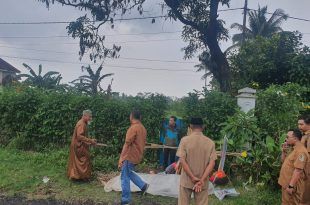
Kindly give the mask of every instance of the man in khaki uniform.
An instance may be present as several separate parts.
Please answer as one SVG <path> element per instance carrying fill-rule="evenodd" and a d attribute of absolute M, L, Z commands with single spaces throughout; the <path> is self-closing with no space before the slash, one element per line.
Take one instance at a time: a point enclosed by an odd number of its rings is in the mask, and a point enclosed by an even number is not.
<path fill-rule="evenodd" d="M 178 205 L 189 205 L 191 197 L 192 192 L 194 192 L 195 204 L 198 205 L 208 205 L 208 179 L 210 174 L 214 167 L 216 158 L 215 144 L 212 140 L 207 137 L 203 135 L 203 122 L 202 118 L 192 118 L 190 125 L 192 131 L 190 135 L 182 138 L 176 155 L 180 158 L 180 162 L 183 168 L 181 173 L 179 193 Z"/>
<path fill-rule="evenodd" d="M 309 160 L 309 156 L 305 147 L 300 142 L 302 136 L 301 132 L 297 129 L 293 129 L 295 130 L 290 130 L 287 134 L 286 143 L 290 146 L 294 146 L 294 149 L 287 157 L 283 149 L 282 152 L 282 158 L 284 161 L 281 168 L 280 175 L 278 182 L 282 188 L 282 205 L 298 205 L 301 203 L 302 195 L 304 192 L 305 180 L 305 176 L 306 178 L 305 172 L 308 160 Z"/>
<path fill-rule="evenodd" d="M 303 115 L 305 116 L 301 116 L 298 121 L 298 126 L 301 132 L 305 133 L 304 134 L 302 138 L 301 142 L 307 149 L 308 154 L 310 155 L 310 116 L 308 115 Z M 309 159 L 307 166 L 306 172 L 307 176 L 305 184 L 305 190 L 302 197 L 301 204 L 299 205 L 310 205 L 310 161 Z"/>

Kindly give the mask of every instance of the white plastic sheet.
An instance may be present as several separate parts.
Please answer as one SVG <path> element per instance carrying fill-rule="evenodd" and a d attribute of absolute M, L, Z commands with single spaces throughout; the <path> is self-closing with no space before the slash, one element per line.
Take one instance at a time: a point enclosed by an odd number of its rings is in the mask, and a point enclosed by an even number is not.
<path fill-rule="evenodd" d="M 147 174 L 137 173 L 142 179 L 150 185 L 148 190 L 147 193 L 154 195 L 166 196 L 171 197 L 178 198 L 180 175 L 170 174 L 166 174 L 162 173 L 158 174 Z M 118 177 L 113 178 L 109 181 L 107 183 L 104 188 L 105 192 L 116 191 L 121 191 L 121 187 L 120 176 L 116 176 Z M 209 187 L 208 191 L 209 195 L 213 194 L 214 193 L 214 189 L 213 185 L 209 181 Z M 131 182 L 130 187 L 131 185 L 131 191 L 134 192 L 140 191 L 140 189 Z"/>
<path fill-rule="evenodd" d="M 240 193 L 239 193 L 233 188 L 229 189 L 218 189 L 214 190 L 214 193 L 217 198 L 221 201 L 222 200 L 227 196 L 239 196 Z"/>

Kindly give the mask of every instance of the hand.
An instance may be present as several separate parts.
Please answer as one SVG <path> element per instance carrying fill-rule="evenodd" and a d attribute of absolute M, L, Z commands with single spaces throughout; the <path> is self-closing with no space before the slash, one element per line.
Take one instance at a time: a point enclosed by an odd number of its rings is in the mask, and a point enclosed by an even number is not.
<path fill-rule="evenodd" d="M 123 162 L 119 162 L 118 165 L 118 169 L 121 169 L 123 164 Z"/>
<path fill-rule="evenodd" d="M 284 142 L 281 147 L 282 148 L 282 152 L 286 152 L 288 148 L 289 148 L 287 143 L 285 142 Z"/>
<path fill-rule="evenodd" d="M 95 147 L 97 144 L 97 143 L 96 139 L 91 140 L 94 141 L 92 143 Z"/>
<path fill-rule="evenodd" d="M 205 181 L 201 179 L 198 183 L 203 187 L 205 185 Z"/>
<path fill-rule="evenodd" d="M 287 193 L 291 195 L 293 194 L 294 189 L 292 188 L 287 187 L 286 190 Z"/>
<path fill-rule="evenodd" d="M 198 182 L 194 185 L 193 190 L 197 193 L 201 192 L 202 190 L 203 185 L 202 185 L 200 181 Z"/>
<path fill-rule="evenodd" d="M 200 181 L 200 179 L 194 176 L 191 178 L 191 179 L 194 184 L 195 184 Z"/>

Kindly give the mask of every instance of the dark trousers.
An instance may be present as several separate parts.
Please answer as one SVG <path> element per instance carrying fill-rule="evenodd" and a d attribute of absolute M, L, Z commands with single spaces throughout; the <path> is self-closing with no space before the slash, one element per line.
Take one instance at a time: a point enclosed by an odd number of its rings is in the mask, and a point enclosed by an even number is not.
<path fill-rule="evenodd" d="M 165 168 L 171 164 L 169 163 L 171 163 L 175 162 L 176 152 L 176 150 L 175 149 L 171 149 L 165 148 L 164 151 L 164 166 Z"/>

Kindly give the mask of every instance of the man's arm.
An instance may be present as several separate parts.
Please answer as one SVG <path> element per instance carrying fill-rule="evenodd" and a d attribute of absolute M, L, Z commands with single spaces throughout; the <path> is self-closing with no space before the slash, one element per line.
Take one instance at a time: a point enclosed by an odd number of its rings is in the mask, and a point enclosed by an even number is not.
<path fill-rule="evenodd" d="M 295 187 L 296 189 L 296 184 L 300 178 L 303 171 L 302 169 L 298 169 L 296 167 L 293 173 L 292 177 L 288 186 L 287 188 L 286 186 L 286 190 L 289 194 L 293 194 L 294 190 L 296 190 Z"/>
<path fill-rule="evenodd" d="M 214 169 L 215 164 L 215 160 L 211 160 L 208 165 L 204 172 L 204 173 L 200 181 L 205 182 L 208 177 L 213 169 Z"/>
<path fill-rule="evenodd" d="M 282 150 L 281 157 L 281 162 L 283 163 L 287 155 L 286 151 L 288 150 L 288 146 L 284 143 L 283 142 L 281 149 Z"/>
<path fill-rule="evenodd" d="M 135 141 L 137 134 L 135 127 L 130 127 L 127 132 L 126 135 L 125 141 L 125 145 L 129 146 L 130 145 Z"/>
<path fill-rule="evenodd" d="M 131 127 L 132 128 L 129 128 L 126 134 L 126 137 L 120 157 L 118 165 L 119 169 L 122 165 L 123 160 L 124 162 L 124 156 L 126 152 L 127 154 L 130 145 L 132 144 L 136 137 L 136 133 L 135 129 Z"/>
<path fill-rule="evenodd" d="M 196 192 L 200 192 L 202 191 L 202 187 L 203 187 L 208 176 L 209 176 L 215 165 L 215 160 L 211 160 L 205 170 L 201 179 L 197 182 L 193 188 L 194 191 Z"/>
<path fill-rule="evenodd" d="M 281 157 L 281 162 L 283 163 L 286 157 L 286 153 L 283 151 L 282 150 Z"/>
<path fill-rule="evenodd" d="M 297 157 L 294 163 L 294 169 L 295 167 L 293 174 L 289 183 L 289 187 L 286 188 L 286 191 L 290 194 L 292 194 L 294 190 L 292 187 L 296 188 L 295 187 L 297 182 L 301 177 L 303 172 L 306 167 L 307 161 L 308 160 L 306 155 L 305 154 L 307 153 L 298 153 Z"/>
<path fill-rule="evenodd" d="M 183 169 L 187 175 L 191 178 L 192 182 L 195 183 L 199 181 L 200 179 L 196 177 L 195 177 L 190 168 L 188 164 L 184 158 L 182 156 L 180 159 L 181 166 L 182 164 Z"/>
<path fill-rule="evenodd" d="M 210 174 L 213 169 L 215 165 L 215 161 L 217 158 L 215 147 L 215 145 L 213 142 L 211 149 L 211 153 L 210 157 L 209 162 L 205 170 L 204 171 L 203 175 L 199 182 L 196 183 L 193 189 L 196 191 L 194 192 L 201 192 L 206 180 Z"/>
<path fill-rule="evenodd" d="M 190 168 L 186 160 L 186 152 L 184 138 L 183 138 L 180 143 L 179 147 L 176 154 L 179 158 L 179 161 L 182 166 L 183 170 L 191 179 L 193 183 L 195 183 L 199 181 L 199 178 L 195 177 Z"/>
<path fill-rule="evenodd" d="M 96 140 L 85 137 L 84 134 L 85 131 L 83 125 L 79 125 L 77 128 L 77 140 L 87 144 L 91 144 L 94 145 L 96 144 Z"/>
<path fill-rule="evenodd" d="M 296 167 L 293 173 L 292 177 L 289 184 L 290 185 L 294 187 L 295 187 L 295 186 L 297 182 L 300 178 L 302 174 L 303 170 L 302 169 L 298 169 Z"/>

